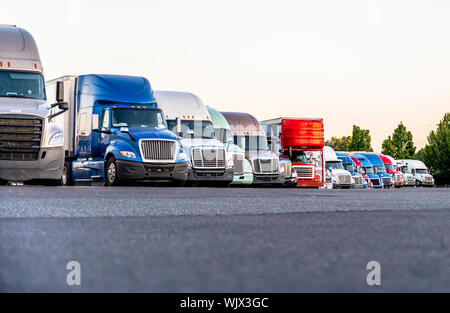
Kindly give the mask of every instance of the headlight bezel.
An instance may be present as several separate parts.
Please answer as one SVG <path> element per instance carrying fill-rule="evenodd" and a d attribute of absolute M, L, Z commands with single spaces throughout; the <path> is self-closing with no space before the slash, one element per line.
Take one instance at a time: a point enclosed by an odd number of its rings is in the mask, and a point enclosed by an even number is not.
<path fill-rule="evenodd" d="M 48 146 L 51 147 L 59 147 L 64 145 L 64 132 L 62 131 L 60 131 L 55 133 L 49 138 L 48 142 Z"/>

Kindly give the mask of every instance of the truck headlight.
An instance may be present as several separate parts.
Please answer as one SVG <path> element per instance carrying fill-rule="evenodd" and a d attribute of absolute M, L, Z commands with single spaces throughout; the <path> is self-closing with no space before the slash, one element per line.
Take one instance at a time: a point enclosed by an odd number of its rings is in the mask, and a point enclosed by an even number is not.
<path fill-rule="evenodd" d="M 59 146 L 63 145 L 64 141 L 64 133 L 62 132 L 57 132 L 50 138 L 49 143 L 48 141 L 49 146 Z"/>
<path fill-rule="evenodd" d="M 183 152 L 180 152 L 179 155 L 179 159 L 185 160 L 186 161 L 188 160 L 188 156 L 187 153 Z"/>
<path fill-rule="evenodd" d="M 280 172 L 281 174 L 285 174 L 286 172 L 286 170 L 284 166 L 282 164 L 280 167 Z"/>
<path fill-rule="evenodd" d="M 120 151 L 120 154 L 125 157 L 131 159 L 136 159 L 136 154 L 130 151 Z"/>

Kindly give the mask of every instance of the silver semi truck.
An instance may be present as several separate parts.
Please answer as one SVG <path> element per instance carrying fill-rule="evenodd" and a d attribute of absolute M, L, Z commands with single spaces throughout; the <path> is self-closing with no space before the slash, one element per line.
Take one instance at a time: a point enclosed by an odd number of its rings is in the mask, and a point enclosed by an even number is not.
<path fill-rule="evenodd" d="M 53 104 L 47 103 L 42 65 L 36 43 L 32 36 L 26 30 L 12 26 L 0 26 L 0 180 L 12 182 L 20 182 L 38 179 L 51 183 L 59 183 L 62 176 L 64 160 L 64 131 L 53 122 L 53 118 L 67 111 L 67 104 L 62 102 L 62 88 L 57 88 L 57 102 Z"/>

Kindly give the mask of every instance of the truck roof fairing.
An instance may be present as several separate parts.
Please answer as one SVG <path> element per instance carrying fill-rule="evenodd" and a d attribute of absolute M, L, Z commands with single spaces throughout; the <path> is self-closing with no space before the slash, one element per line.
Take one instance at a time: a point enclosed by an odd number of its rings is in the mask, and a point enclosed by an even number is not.
<path fill-rule="evenodd" d="M 214 128 L 222 129 L 231 130 L 230 126 L 228 122 L 224 116 L 217 110 L 213 108 L 208 106 L 207 108 L 210 115 L 211 120 L 214 126 Z"/>
<path fill-rule="evenodd" d="M 230 125 L 233 136 L 259 136 L 266 137 L 266 134 L 259 121 L 253 116 L 247 113 L 235 112 L 222 112 L 223 115 L 227 120 Z"/>
<path fill-rule="evenodd" d="M 36 42 L 30 33 L 24 29 L 11 26 L 0 26 L 0 70 L 14 70 L 43 72 L 42 64 Z"/>
<path fill-rule="evenodd" d="M 210 120 L 209 113 L 205 105 L 199 97 L 191 93 L 186 92 L 166 91 L 155 91 L 155 96 L 157 100 L 159 106 L 164 112 L 166 119 L 170 120 L 174 120 L 177 118 L 184 120 L 201 121 L 205 121 Z"/>
<path fill-rule="evenodd" d="M 78 77 L 78 89 L 80 94 L 94 95 L 97 101 L 105 101 L 113 103 L 151 104 L 156 104 L 156 99 L 150 83 L 146 78 L 142 77 L 111 75 L 88 74 L 90 75 L 83 75 Z"/>

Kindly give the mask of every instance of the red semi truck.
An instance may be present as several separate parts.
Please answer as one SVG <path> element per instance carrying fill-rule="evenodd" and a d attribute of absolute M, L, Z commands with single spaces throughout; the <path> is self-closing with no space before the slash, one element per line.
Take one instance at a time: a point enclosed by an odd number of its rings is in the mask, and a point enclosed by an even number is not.
<path fill-rule="evenodd" d="M 324 186 L 324 159 L 323 155 L 324 143 L 324 126 L 323 119 L 299 118 L 280 118 L 276 119 L 263 121 L 270 126 L 275 134 L 281 139 L 282 155 L 291 160 L 298 176 L 298 187 L 311 188 L 319 188 Z"/>

